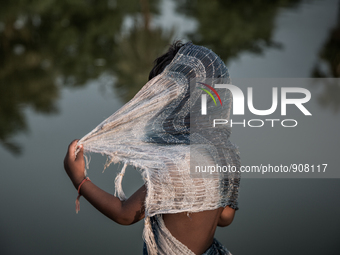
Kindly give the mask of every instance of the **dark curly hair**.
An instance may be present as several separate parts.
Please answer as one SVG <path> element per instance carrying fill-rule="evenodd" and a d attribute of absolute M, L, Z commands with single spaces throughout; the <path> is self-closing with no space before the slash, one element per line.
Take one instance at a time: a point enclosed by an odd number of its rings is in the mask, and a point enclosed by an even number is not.
<path fill-rule="evenodd" d="M 180 41 L 175 41 L 169 48 L 167 52 L 161 56 L 154 60 L 154 66 L 149 75 L 149 80 L 150 80 L 159 74 L 162 73 L 166 66 L 171 63 L 172 60 L 175 56 L 179 50 L 184 44 Z"/>

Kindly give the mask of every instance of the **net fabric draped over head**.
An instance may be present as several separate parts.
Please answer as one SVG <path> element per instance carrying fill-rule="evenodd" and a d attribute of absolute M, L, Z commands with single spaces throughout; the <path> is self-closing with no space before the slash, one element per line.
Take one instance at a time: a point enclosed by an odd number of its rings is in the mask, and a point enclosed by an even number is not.
<path fill-rule="evenodd" d="M 126 104 L 79 141 L 78 145 L 82 144 L 85 152 L 94 152 L 108 155 L 108 164 L 120 162 L 124 163 L 124 167 L 116 179 L 116 193 L 121 200 L 126 199 L 121 186 L 121 182 L 127 164 L 139 168 L 147 188 L 145 204 L 145 219 L 144 238 L 150 254 L 154 254 L 156 247 L 150 224 L 150 217 L 159 214 L 185 212 L 196 212 L 228 206 L 237 209 L 238 186 L 239 178 L 237 174 L 229 174 L 218 175 L 218 178 L 194 178 L 190 173 L 190 161 L 202 161 L 236 166 L 240 166 L 238 149 L 229 142 L 230 128 L 225 125 L 221 128 L 212 128 L 202 116 L 200 111 L 192 111 L 199 106 L 202 90 L 193 90 L 189 83 L 194 79 L 201 80 L 209 77 L 217 82 L 221 79 L 229 80 L 228 70 L 222 60 L 212 51 L 204 47 L 186 43 L 178 52 L 170 64 L 165 68 L 163 72 L 145 84 L 141 90 Z M 223 107 L 213 107 L 208 102 L 208 109 L 212 117 L 216 115 L 228 120 L 232 101 L 230 92 L 225 90 L 220 95 L 223 102 Z M 218 142 L 212 142 L 206 138 L 218 137 Z"/>

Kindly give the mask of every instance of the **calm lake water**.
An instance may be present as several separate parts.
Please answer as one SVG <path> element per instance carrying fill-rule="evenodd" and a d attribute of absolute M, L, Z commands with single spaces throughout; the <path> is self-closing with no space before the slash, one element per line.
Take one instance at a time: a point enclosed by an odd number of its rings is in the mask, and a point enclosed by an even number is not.
<path fill-rule="evenodd" d="M 96 211 L 85 199 L 81 198 L 81 211 L 76 215 L 74 203 L 77 194 L 63 169 L 63 159 L 68 145 L 72 140 L 83 136 L 127 102 L 145 83 L 154 58 L 165 50 L 166 45 L 174 39 L 181 39 L 210 47 L 226 61 L 231 76 L 244 92 L 250 82 L 258 83 L 269 78 L 291 85 L 292 78 L 323 78 L 324 83 L 302 85 L 311 92 L 312 97 L 306 106 L 313 115 L 306 118 L 298 109 L 288 108 L 289 118 L 298 119 L 299 125 L 294 128 L 251 128 L 234 127 L 231 140 L 239 146 L 243 165 L 278 164 L 328 164 L 327 174 L 312 179 L 310 175 L 290 178 L 242 178 L 238 211 L 232 226 L 217 229 L 216 237 L 234 254 L 339 254 L 340 220 L 339 137 L 340 123 L 340 16 L 339 2 L 331 0 L 317 1 L 286 0 L 280 1 L 112 1 L 65 1 L 34 1 L 9 2 L 0 7 L 0 205 L 0 254 L 141 254 L 143 221 L 128 227 L 118 225 Z M 120 166 L 112 165 L 102 173 L 106 158 L 100 155 L 93 155 L 88 173 L 91 180 L 106 191 L 114 192 L 114 179 Z M 123 183 L 123 190 L 130 196 L 143 183 L 137 170 L 128 167 Z M 254 105 L 260 109 L 269 108 L 271 101 L 271 89 L 262 85 L 254 86 Z M 245 119 L 259 118 L 247 113 Z"/>

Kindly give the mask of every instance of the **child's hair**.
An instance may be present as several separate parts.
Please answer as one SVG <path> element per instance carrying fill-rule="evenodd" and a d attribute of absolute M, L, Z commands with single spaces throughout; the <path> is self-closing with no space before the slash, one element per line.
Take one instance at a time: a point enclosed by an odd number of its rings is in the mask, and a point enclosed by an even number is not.
<path fill-rule="evenodd" d="M 149 75 L 149 80 L 150 80 L 162 72 L 168 64 L 170 64 L 172 60 L 175 56 L 179 50 L 184 44 L 180 41 L 175 41 L 169 48 L 167 52 L 161 56 L 154 60 L 154 66 Z"/>

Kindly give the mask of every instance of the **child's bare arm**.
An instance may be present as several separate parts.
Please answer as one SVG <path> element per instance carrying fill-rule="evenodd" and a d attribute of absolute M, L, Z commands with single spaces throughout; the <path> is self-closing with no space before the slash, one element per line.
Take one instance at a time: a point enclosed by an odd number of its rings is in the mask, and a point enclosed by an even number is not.
<path fill-rule="evenodd" d="M 116 197 L 102 190 L 91 182 L 85 182 L 82 186 L 80 191 L 81 195 L 85 197 L 95 208 L 108 217 L 117 223 L 123 225 L 130 225 L 139 221 L 144 218 L 144 202 L 146 190 L 144 185 L 138 190 L 129 198 L 125 201 L 121 201 Z"/>
<path fill-rule="evenodd" d="M 218 221 L 218 226 L 221 227 L 225 227 L 231 224 L 234 218 L 235 212 L 235 210 L 228 206 L 226 206 L 223 210 Z"/>
<path fill-rule="evenodd" d="M 85 181 L 81 187 L 80 194 L 86 198 L 92 205 L 102 213 L 119 224 L 126 225 L 130 225 L 144 218 L 144 204 L 146 193 L 146 188 L 144 185 L 139 189 L 129 198 L 125 201 L 121 201 L 116 197 L 106 192 L 95 185 L 91 182 Z M 69 146 L 68 151 L 64 160 L 64 167 L 67 173 L 76 189 L 85 177 L 84 172 L 85 163 L 83 157 L 83 149 L 82 147 L 75 158 L 75 152 L 77 140 L 74 140 Z"/>

